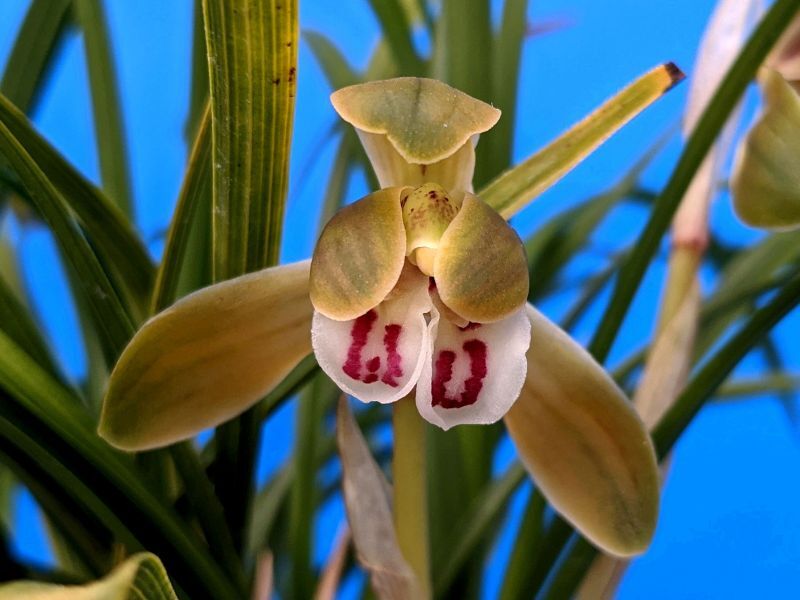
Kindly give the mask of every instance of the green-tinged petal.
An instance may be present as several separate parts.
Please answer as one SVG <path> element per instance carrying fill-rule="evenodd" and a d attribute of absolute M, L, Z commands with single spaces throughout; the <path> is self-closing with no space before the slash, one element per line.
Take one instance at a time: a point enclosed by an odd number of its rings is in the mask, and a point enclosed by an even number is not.
<path fill-rule="evenodd" d="M 659 477 L 654 450 L 646 430 L 630 404 L 605 371 L 570 337 L 530 305 L 528 311 L 532 327 L 526 381 L 520 397 L 505 418 L 507 426 L 522 459 L 536 483 L 552 505 L 585 536 L 604 551 L 619 556 L 628 556 L 642 553 L 649 544 L 655 529 L 659 499 Z"/>
<path fill-rule="evenodd" d="M 764 110 L 738 150 L 731 186 L 735 209 L 739 217 L 748 225 L 769 229 L 788 229 L 800 226 L 800 95 L 774 70 L 765 70 L 763 84 Z"/>
<path fill-rule="evenodd" d="M 467 320 L 481 323 L 497 321 L 511 314 L 525 303 L 529 287 L 529 276 L 523 244 L 517 234 L 500 215 L 474 195 L 466 193 L 461 210 L 441 238 L 434 265 L 434 276 L 440 298 L 448 307 Z"/>
<path fill-rule="evenodd" d="M 369 133 L 384 134 L 406 162 L 418 164 L 430 164 L 451 156 L 475 135 L 490 129 L 500 117 L 500 111 L 439 81 L 423 78 L 405 77 L 350 86 L 339 90 L 331 95 L 332 104 L 343 119 L 358 129 Z"/>
<path fill-rule="evenodd" d="M 310 334 L 312 307 L 308 298 L 309 262 L 304 262 L 271 268 L 214 285 L 187 296 L 150 320 L 140 329 L 123 353 L 111 376 L 99 427 L 99 434 L 113 445 L 126 450 L 142 450 L 166 445 L 192 436 L 202 430 L 226 421 L 252 405 L 273 388 L 311 351 Z"/>
<path fill-rule="evenodd" d="M 394 287 L 402 271 L 406 252 L 406 237 L 403 221 L 401 204 L 404 188 L 382 189 L 340 210 L 325 227 L 316 246 L 311 264 L 310 295 L 315 309 L 330 319 L 341 321 L 354 319 L 378 305 Z"/>
<path fill-rule="evenodd" d="M 381 187 L 388 187 L 404 185 L 416 187 L 428 182 L 435 182 L 452 191 L 472 191 L 472 179 L 475 166 L 475 139 L 469 140 L 449 157 L 430 164 L 412 164 L 402 157 L 385 135 L 370 133 L 359 130 L 358 135 Z"/>
<path fill-rule="evenodd" d="M 154 554 L 142 553 L 133 556 L 117 567 L 109 575 L 98 581 L 80 586 L 68 586 L 30 581 L 11 582 L 0 586 L 0 600 L 128 600 L 134 598 L 146 598 L 150 600 L 178 600 L 162 563 Z"/>

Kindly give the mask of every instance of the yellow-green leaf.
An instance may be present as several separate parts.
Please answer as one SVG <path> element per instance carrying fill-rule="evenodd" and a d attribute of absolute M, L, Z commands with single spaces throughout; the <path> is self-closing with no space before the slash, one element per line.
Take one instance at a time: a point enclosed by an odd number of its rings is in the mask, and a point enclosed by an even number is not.
<path fill-rule="evenodd" d="M 513 313 L 525 303 L 529 287 L 529 276 L 523 244 L 516 233 L 501 216 L 474 195 L 467 193 L 460 211 L 445 232 L 440 241 L 434 264 L 434 275 L 439 295 L 444 303 L 460 316 L 470 321 L 485 323 L 499 320 Z"/>
<path fill-rule="evenodd" d="M 167 574 L 160 560 L 154 554 L 141 553 L 131 557 L 102 579 L 89 584 L 78 586 L 67 586 L 29 581 L 12 582 L 0 586 L 0 600 L 137 600 L 143 598 L 150 600 L 178 600 Z"/>
<path fill-rule="evenodd" d="M 762 86 L 765 104 L 763 112 L 740 146 L 737 154 L 731 186 L 736 213 L 747 225 L 769 229 L 788 229 L 800 226 L 800 96 L 782 76 L 775 71 L 766 69 Z"/>
<path fill-rule="evenodd" d="M 204 0 L 203 4 L 209 63 L 209 77 L 212 114 L 214 214 L 214 277 L 217 281 L 277 263 L 286 195 L 296 86 L 298 23 L 297 0 Z"/>
<path fill-rule="evenodd" d="M 311 351 L 310 336 L 312 308 L 308 298 L 308 279 L 309 265 L 307 261 L 268 269 L 214 285 L 187 296 L 150 320 L 139 330 L 123 353 L 112 373 L 101 416 L 99 434 L 113 445 L 128 450 L 141 450 L 165 445 L 186 438 L 235 416 L 256 402 L 273 388 Z"/>
<path fill-rule="evenodd" d="M 488 204 L 508 219 L 556 182 L 584 159 L 618 130 L 684 78 L 684 74 L 671 62 L 654 68 L 608 100 L 592 113 L 548 145 L 518 165 L 501 175 L 478 193 Z"/>
<path fill-rule="evenodd" d="M 311 265 L 310 297 L 315 309 L 331 319 L 343 321 L 353 319 L 365 313 L 383 300 L 396 284 L 403 268 L 406 252 L 406 235 L 403 223 L 401 200 L 404 188 L 395 187 L 381 190 L 341 209 L 325 227 L 315 249 Z"/>
<path fill-rule="evenodd" d="M 539 488 L 551 504 L 586 537 L 604 551 L 619 556 L 637 555 L 647 548 L 655 530 L 659 501 L 659 477 L 653 445 L 643 425 L 630 404 L 610 377 L 575 341 L 530 305 L 528 311 L 532 326 L 527 377 L 520 397 L 504 419 L 522 460 Z"/>

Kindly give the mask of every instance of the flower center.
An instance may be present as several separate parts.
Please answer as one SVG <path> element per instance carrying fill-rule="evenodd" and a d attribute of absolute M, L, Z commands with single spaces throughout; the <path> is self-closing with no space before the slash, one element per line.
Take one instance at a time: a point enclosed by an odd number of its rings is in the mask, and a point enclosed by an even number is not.
<path fill-rule="evenodd" d="M 415 189 L 401 201 L 403 208 L 403 220 L 406 232 L 407 248 L 406 252 L 410 262 L 415 265 L 426 275 L 433 276 L 434 261 L 440 238 L 458 212 L 462 203 L 460 199 L 455 198 L 439 185 L 434 183 L 427 183 Z"/>

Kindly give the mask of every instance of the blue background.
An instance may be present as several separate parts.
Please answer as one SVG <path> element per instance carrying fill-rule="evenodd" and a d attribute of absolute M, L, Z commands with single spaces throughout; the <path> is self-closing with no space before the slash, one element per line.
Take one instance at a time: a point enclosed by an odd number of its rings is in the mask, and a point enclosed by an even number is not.
<path fill-rule="evenodd" d="M 800 499 L 798 433 L 780 404 L 770 398 L 707 406 L 681 439 L 666 488 L 657 536 L 649 552 L 632 565 L 619 593 L 621 598 L 708 598 L 795 597 L 800 587 Z M 700 35 L 714 3 L 710 0 L 673 0 L 669 2 L 566 0 L 531 1 L 530 19 L 535 23 L 556 21 L 564 27 L 527 40 L 523 58 L 514 156 L 517 161 L 551 139 L 631 79 L 660 62 L 673 60 L 690 73 Z M 179 187 L 186 154 L 182 133 L 188 102 L 192 1 L 106 0 L 120 83 L 139 228 L 157 257 Z M 296 130 L 283 252 L 285 262 L 309 256 L 317 215 L 334 146 L 323 141 L 335 117 L 327 99 L 329 89 L 306 45 L 301 45 Z M 553 213 L 612 185 L 656 138 L 679 120 L 688 87 L 684 84 L 645 113 L 513 222 L 524 238 Z M 37 127 L 92 180 L 99 179 L 81 38 L 71 33 L 34 118 Z M 85 368 L 74 312 L 69 307 L 63 277 L 54 260 L 53 240 L 42 228 L 30 225 L 13 227 L 38 313 L 70 376 L 79 377 Z M 365 0 L 330 1 L 301 0 L 301 28 L 319 31 L 331 37 L 355 66 L 362 67 L 378 37 L 377 26 Z M 661 262 L 650 271 L 609 364 L 649 333 L 663 273 Z M 15 545 L 20 554 L 42 562 L 50 559 L 45 536 L 35 519 L 36 509 L 26 492 L 16 498 L 18 529 Z M 599 253 L 633 237 L 646 216 L 641 208 L 619 210 L 593 240 Z M 289 454 L 292 408 L 288 406 L 266 434 L 271 444 L 261 455 L 262 478 Z M 0 65 L 4 64 L 28 3 L 24 0 L 0 0 Z M 724 196 L 713 207 L 714 228 L 724 240 L 743 244 L 758 237 L 735 221 Z M 327 507 L 317 525 L 317 559 L 325 557 L 343 514 L 336 501 Z M 646 174 L 645 182 L 656 190 L 663 184 L 679 152 L 681 143 L 676 138 Z M 792 367 L 800 367 L 796 333 L 800 320 L 796 311 L 780 326 L 780 347 Z M 508 552 L 509 536 L 505 534 L 494 553 L 485 596 L 494 597 Z M 597 263 L 589 255 L 569 266 L 575 276 L 589 274 Z M 565 306 L 555 300 L 541 308 L 557 318 Z M 753 374 L 761 365 L 754 356 L 738 372 Z M 364 193 L 363 181 L 351 181 L 349 199 Z M 592 317 L 575 331 L 583 342 L 591 331 Z M 510 448 L 498 455 L 498 467 L 508 461 Z M 753 97 L 747 102 L 746 119 L 752 114 Z M 528 488 L 515 499 L 518 506 Z"/>

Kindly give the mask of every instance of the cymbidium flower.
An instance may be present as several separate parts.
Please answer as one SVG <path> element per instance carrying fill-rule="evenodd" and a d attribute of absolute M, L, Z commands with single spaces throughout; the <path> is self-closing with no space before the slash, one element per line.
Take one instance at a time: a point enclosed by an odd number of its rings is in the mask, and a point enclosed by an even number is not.
<path fill-rule="evenodd" d="M 492 423 L 500 419 L 518 397 L 526 372 L 525 356 L 530 340 L 530 325 L 524 311 L 528 290 L 528 270 L 522 242 L 507 222 L 471 192 L 476 136 L 495 124 L 500 111 L 432 79 L 401 78 L 388 82 L 369 83 L 340 90 L 331 97 L 342 118 L 356 126 L 384 188 L 343 209 L 325 227 L 311 261 L 311 300 L 315 309 L 312 331 L 313 350 L 322 369 L 345 391 L 363 401 L 396 402 L 416 387 L 416 405 L 423 418 L 443 428 L 465 423 Z M 409 119 L 392 119 L 393 114 L 407 115 Z"/>
<path fill-rule="evenodd" d="M 785 230 L 800 227 L 800 18 L 796 18 L 773 49 L 759 75 L 759 81 L 763 96 L 763 107 L 754 124 L 743 140 L 737 152 L 731 182 L 735 211 L 744 222 L 755 227 L 774 230 Z"/>
<path fill-rule="evenodd" d="M 651 440 L 626 398 L 602 368 L 565 333 L 527 303 L 528 271 L 521 241 L 505 220 L 473 194 L 471 180 L 478 134 L 491 128 L 500 116 L 499 111 L 441 83 L 428 79 L 404 78 L 349 87 L 332 94 L 338 113 L 356 128 L 383 188 L 343 208 L 325 227 L 311 261 L 271 268 L 206 288 L 183 299 L 146 323 L 123 353 L 112 373 L 99 431 L 110 443 L 133 451 L 169 444 L 227 420 L 265 396 L 312 348 L 322 369 L 346 392 L 363 401 L 393 402 L 414 391 L 420 415 L 443 429 L 460 424 L 505 421 L 526 466 L 552 505 L 594 542 L 613 554 L 628 555 L 643 551 L 653 534 L 658 506 L 658 475 Z"/>

